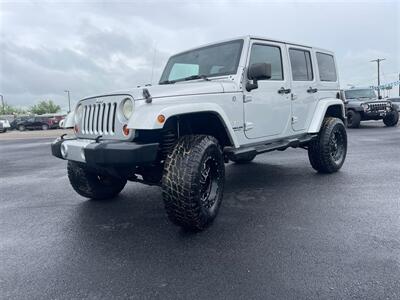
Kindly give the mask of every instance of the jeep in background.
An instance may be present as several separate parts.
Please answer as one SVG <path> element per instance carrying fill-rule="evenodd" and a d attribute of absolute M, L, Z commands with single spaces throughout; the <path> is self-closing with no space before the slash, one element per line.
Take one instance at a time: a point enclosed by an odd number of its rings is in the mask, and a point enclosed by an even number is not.
<path fill-rule="evenodd" d="M 341 96 L 345 103 L 347 118 L 347 124 L 349 128 L 358 128 L 361 121 L 372 120 L 383 120 L 384 124 L 389 127 L 396 126 L 399 119 L 399 114 L 396 106 L 392 104 L 392 102 L 388 100 L 378 99 L 375 92 L 372 88 L 351 88 L 343 91 Z"/>
<path fill-rule="evenodd" d="M 75 136 L 62 136 L 51 144 L 52 155 L 69 161 L 67 165 L 69 181 L 76 192 L 85 197 L 98 200 L 115 197 L 122 191 L 128 180 L 162 187 L 162 195 L 167 214 L 173 223 L 191 230 L 203 230 L 215 219 L 222 201 L 225 178 L 225 162 L 248 163 L 257 155 L 275 150 L 283 150 L 292 147 L 306 150 L 312 167 L 320 173 L 332 173 L 338 171 L 344 163 L 347 151 L 346 116 L 343 102 L 339 98 L 339 83 L 334 54 L 328 50 L 259 37 L 247 36 L 190 50 L 174 55 L 168 60 L 158 85 L 140 87 L 82 99 L 65 121 L 64 127 L 74 127 Z"/>

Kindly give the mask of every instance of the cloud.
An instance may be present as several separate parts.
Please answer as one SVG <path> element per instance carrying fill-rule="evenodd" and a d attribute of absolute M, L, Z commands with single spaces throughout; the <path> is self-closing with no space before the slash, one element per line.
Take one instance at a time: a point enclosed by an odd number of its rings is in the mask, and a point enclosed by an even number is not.
<path fill-rule="evenodd" d="M 336 51 L 342 85 L 352 84 L 369 85 L 375 82 L 376 66 L 368 61 L 382 56 L 387 59 L 382 65 L 382 79 L 390 81 L 400 70 L 400 5 L 398 1 L 304 1 L 186 1 L 176 0 L 172 1 L 143 1 L 67 2 L 63 1 L 39 2 L 1 2 L 0 7 L 0 92 L 9 104 L 28 106 L 41 99 L 52 99 L 65 108 L 67 104 L 64 90 L 69 89 L 74 100 L 89 95 L 131 87 L 150 82 L 156 83 L 169 55 L 202 44 L 241 35 L 254 34 L 318 46 Z"/>

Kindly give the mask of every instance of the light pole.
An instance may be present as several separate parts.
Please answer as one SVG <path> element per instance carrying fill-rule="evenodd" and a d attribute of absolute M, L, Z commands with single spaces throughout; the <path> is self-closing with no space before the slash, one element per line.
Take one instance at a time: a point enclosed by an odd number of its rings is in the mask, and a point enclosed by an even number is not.
<path fill-rule="evenodd" d="M 378 79 L 378 99 L 380 99 L 381 98 L 380 93 L 380 62 L 387 59 L 383 58 L 377 58 L 379 59 L 371 60 L 371 62 L 377 62 L 377 67 L 378 77 L 377 81 Z"/>
<path fill-rule="evenodd" d="M 68 90 L 63 91 L 66 92 L 68 96 L 68 102 L 69 108 L 68 113 L 72 112 L 71 111 L 70 95 L 70 91 Z"/>
<path fill-rule="evenodd" d="M 5 107 L 4 98 L 2 94 L 0 94 L 2 106 L 2 114 L 6 113 L 5 112 Z"/>

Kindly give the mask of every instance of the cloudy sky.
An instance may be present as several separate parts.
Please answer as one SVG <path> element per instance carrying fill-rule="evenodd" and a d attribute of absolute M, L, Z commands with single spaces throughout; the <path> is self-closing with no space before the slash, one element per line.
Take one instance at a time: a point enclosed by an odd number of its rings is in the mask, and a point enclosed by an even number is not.
<path fill-rule="evenodd" d="M 227 0 L 121 1 L 0 1 L 0 93 L 9 104 L 27 107 L 40 100 L 52 99 L 66 109 L 67 105 L 65 90 L 70 90 L 74 102 L 81 97 L 157 81 L 169 55 L 205 43 L 242 35 L 254 34 L 327 48 L 334 51 L 337 56 L 342 88 L 348 84 L 369 85 L 376 83 L 376 65 L 368 61 L 379 57 L 387 59 L 382 64 L 382 82 L 397 81 L 400 70 L 400 1 L 365 1 L 349 0 L 345 1 L 277 1 Z"/>

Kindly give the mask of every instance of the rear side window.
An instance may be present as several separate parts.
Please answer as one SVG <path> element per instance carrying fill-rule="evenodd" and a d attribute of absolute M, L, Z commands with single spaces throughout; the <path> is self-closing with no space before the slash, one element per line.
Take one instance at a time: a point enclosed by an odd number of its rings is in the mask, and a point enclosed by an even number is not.
<path fill-rule="evenodd" d="M 311 60 L 311 56 L 309 51 L 297 49 L 289 49 L 289 53 L 291 65 L 292 73 L 292 77 L 294 81 L 312 81 L 313 79 L 313 72 Z"/>
<path fill-rule="evenodd" d="M 279 47 L 275 46 L 266 45 L 258 44 L 253 44 L 251 51 L 250 58 L 249 66 L 253 64 L 260 63 L 267 63 L 271 64 L 271 80 L 283 80 L 283 73 L 282 62 L 281 51 Z"/>
<path fill-rule="evenodd" d="M 317 52 L 316 55 L 318 64 L 318 68 L 321 82 L 322 81 L 335 82 L 337 81 L 337 77 L 335 65 L 334 58 L 333 56 L 328 54 Z"/>

